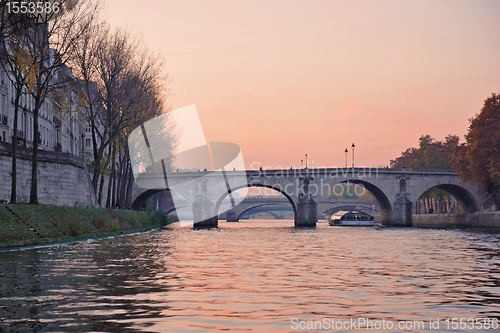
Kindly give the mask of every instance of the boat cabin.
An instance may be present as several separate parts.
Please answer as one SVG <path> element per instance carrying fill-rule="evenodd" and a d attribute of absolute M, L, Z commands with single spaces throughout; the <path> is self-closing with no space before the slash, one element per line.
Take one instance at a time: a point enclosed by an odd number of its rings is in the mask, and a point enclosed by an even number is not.
<path fill-rule="evenodd" d="M 375 225 L 374 217 L 369 214 L 359 211 L 338 211 L 331 216 L 329 224 L 332 225 L 360 226 L 371 226 Z"/>

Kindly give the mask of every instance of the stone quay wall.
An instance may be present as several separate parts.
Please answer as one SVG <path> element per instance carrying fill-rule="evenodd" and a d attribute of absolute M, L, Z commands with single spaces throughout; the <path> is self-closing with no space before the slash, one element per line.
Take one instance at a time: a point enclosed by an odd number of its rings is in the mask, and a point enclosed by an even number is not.
<path fill-rule="evenodd" d="M 38 155 L 38 197 L 40 204 L 53 205 L 60 206 L 65 205 L 72 206 L 76 203 L 94 207 L 97 206 L 97 200 L 91 184 L 90 176 L 85 163 L 84 159 L 69 153 L 65 153 L 53 151 L 39 150 Z M 31 178 L 32 148 L 18 147 L 17 162 L 17 202 L 29 202 L 31 183 Z M 4 202 L 10 201 L 11 194 L 12 154 L 12 144 L 4 142 L 0 142 L 0 199 Z"/>
<path fill-rule="evenodd" d="M 461 213 L 439 214 L 416 214 L 412 215 L 413 221 L 412 225 L 415 227 L 436 228 L 500 228 L 500 211 L 489 211 L 487 212 Z"/>

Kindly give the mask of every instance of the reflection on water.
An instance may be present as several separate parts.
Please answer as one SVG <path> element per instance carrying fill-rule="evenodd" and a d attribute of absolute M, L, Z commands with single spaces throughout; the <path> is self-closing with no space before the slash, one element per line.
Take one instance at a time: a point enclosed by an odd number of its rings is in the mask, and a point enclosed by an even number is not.
<path fill-rule="evenodd" d="M 451 230 L 432 230 L 405 228 L 359 228 L 331 227 L 322 222 L 316 229 L 294 229 L 291 221 L 267 222 L 248 221 L 241 223 L 221 223 L 219 229 L 196 230 L 174 227 L 138 235 L 66 245 L 0 253 L 0 329 L 15 332 L 93 331 L 110 332 L 206 332 L 228 330 L 232 332 L 292 332 L 291 319 L 310 320 L 364 318 L 393 320 L 428 320 L 432 318 L 500 318 L 500 235 Z"/>

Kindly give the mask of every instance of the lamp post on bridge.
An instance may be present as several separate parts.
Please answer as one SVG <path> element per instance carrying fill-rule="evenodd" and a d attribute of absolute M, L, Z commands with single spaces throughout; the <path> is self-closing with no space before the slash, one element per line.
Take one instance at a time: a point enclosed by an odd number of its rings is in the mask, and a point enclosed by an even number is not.
<path fill-rule="evenodd" d="M 306 153 L 305 155 L 305 162 L 306 160 L 305 168 L 307 169 L 308 168 L 307 155 Z"/>
<path fill-rule="evenodd" d="M 347 170 L 348 164 L 348 150 L 346 147 L 345 152 L 345 167 Z"/>
<path fill-rule="evenodd" d="M 354 164 L 355 166 L 354 160 L 355 162 L 354 155 L 355 144 L 353 143 L 351 147 L 352 147 L 352 167 L 354 170 Z"/>

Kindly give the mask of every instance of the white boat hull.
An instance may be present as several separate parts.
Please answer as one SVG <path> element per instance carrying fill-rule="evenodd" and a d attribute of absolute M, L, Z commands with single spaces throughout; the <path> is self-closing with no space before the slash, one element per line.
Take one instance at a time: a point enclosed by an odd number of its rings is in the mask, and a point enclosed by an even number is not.
<path fill-rule="evenodd" d="M 375 226 L 375 222 L 373 221 L 358 221 L 342 220 L 344 221 L 339 221 L 339 222 L 335 224 L 331 223 L 330 224 L 338 226 Z"/>

